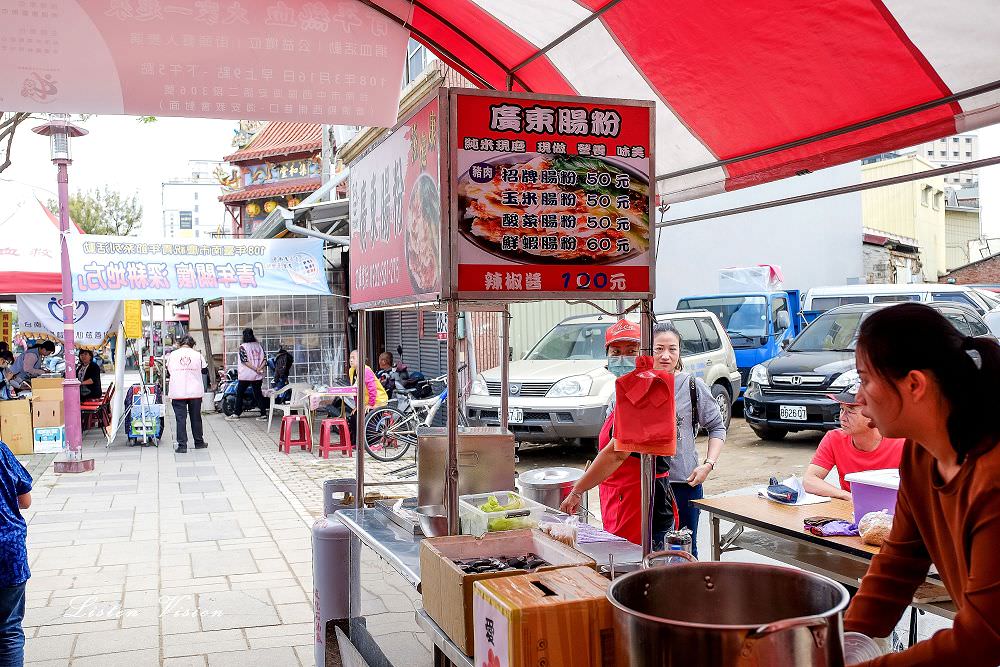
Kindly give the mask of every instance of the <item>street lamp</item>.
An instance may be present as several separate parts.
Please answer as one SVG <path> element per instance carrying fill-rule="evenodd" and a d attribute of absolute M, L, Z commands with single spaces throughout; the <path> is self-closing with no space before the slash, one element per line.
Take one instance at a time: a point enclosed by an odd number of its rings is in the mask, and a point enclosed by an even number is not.
<path fill-rule="evenodd" d="M 71 163 L 70 138 L 86 135 L 87 131 L 71 123 L 68 114 L 50 114 L 48 123 L 32 129 L 36 133 L 50 138 L 50 158 L 57 168 L 58 193 L 61 242 L 62 300 L 64 331 L 63 339 L 66 370 L 63 383 L 65 427 L 68 451 L 64 460 L 54 462 L 54 472 L 84 472 L 94 469 L 94 459 L 83 459 L 80 399 L 80 383 L 76 375 L 75 332 L 74 327 L 75 309 L 68 249 L 69 219 L 68 168 Z"/>

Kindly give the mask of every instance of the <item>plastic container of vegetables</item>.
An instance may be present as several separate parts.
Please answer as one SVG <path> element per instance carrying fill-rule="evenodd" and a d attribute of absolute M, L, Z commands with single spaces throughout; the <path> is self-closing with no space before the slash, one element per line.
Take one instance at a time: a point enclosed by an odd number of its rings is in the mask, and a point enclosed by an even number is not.
<path fill-rule="evenodd" d="M 462 534 L 480 536 L 486 533 L 517 529 L 527 529 L 536 528 L 547 508 L 512 491 L 495 492 L 460 496 L 459 501 L 460 524 Z"/>

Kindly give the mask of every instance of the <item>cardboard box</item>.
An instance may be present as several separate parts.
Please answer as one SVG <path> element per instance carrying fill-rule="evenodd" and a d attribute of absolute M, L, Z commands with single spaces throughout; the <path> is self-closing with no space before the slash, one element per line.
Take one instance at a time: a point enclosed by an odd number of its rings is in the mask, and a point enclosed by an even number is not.
<path fill-rule="evenodd" d="M 57 389 L 61 391 L 63 386 L 63 378 L 59 377 L 51 377 L 47 378 L 39 377 L 31 379 L 31 384 L 33 392 L 45 389 Z"/>
<path fill-rule="evenodd" d="M 0 417 L 0 432 L 4 442 L 14 454 L 33 454 L 33 433 L 31 415 L 21 416 L 6 416 Z"/>
<path fill-rule="evenodd" d="M 609 581 L 588 567 L 573 567 L 481 581 L 475 583 L 473 600 L 475 663 L 501 667 L 533 667 L 540 664 L 555 667 L 601 667 L 615 662 L 615 651 L 612 609 L 606 595 Z"/>
<path fill-rule="evenodd" d="M 33 443 L 34 453 L 38 454 L 43 453 L 60 453 L 66 446 L 64 425 L 56 427 L 37 427 L 33 429 Z"/>
<path fill-rule="evenodd" d="M 32 414 L 30 401 L 26 399 L 0 400 L 0 418 L 7 417 L 31 417 Z"/>
<path fill-rule="evenodd" d="M 33 401 L 64 401 L 64 392 L 62 387 L 57 388 L 33 388 L 31 394 Z"/>
<path fill-rule="evenodd" d="M 544 571 L 577 566 L 597 567 L 593 559 L 535 530 L 513 530 L 486 534 L 480 538 L 465 535 L 423 539 L 420 544 L 421 589 L 424 609 L 456 645 L 468 655 L 472 655 L 474 649 L 473 620 L 473 586 L 478 581 L 514 576 L 524 573 L 518 570 L 478 574 L 466 574 L 455 564 L 454 559 L 500 556 L 514 556 L 532 552 L 552 565 L 537 570 Z"/>
<path fill-rule="evenodd" d="M 63 401 L 37 400 L 32 400 L 33 426 L 37 428 L 42 427 L 58 427 L 65 425 Z"/>

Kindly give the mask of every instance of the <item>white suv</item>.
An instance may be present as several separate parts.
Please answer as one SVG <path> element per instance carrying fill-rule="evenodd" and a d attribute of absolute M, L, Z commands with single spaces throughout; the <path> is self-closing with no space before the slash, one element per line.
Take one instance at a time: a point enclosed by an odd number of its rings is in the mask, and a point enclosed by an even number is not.
<path fill-rule="evenodd" d="M 617 319 L 604 315 L 584 315 L 567 318 L 546 334 L 522 360 L 510 362 L 509 371 L 509 427 L 519 441 L 544 443 L 581 439 L 591 441 L 599 436 L 614 387 L 614 376 L 606 369 L 605 332 Z M 730 340 L 715 315 L 705 310 L 685 310 L 658 314 L 655 320 L 672 322 L 682 336 L 682 359 L 686 370 L 693 372 L 710 386 L 728 425 L 732 407 L 740 386 L 740 376 Z M 500 368 L 485 371 L 474 380 L 467 406 L 470 423 L 474 425 L 499 425 Z"/>

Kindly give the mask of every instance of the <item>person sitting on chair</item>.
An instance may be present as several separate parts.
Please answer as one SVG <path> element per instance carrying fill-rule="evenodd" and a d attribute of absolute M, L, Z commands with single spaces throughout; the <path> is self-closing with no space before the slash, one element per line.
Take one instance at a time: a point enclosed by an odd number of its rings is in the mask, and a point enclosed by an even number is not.
<path fill-rule="evenodd" d="M 80 381 L 80 394 L 81 400 L 93 400 L 99 398 L 103 395 L 101 380 L 101 372 L 100 368 L 93 360 L 93 353 L 91 350 L 83 349 L 79 353 L 79 362 L 76 374 Z"/>
<path fill-rule="evenodd" d="M 862 406 L 856 398 L 861 385 L 857 384 L 836 395 L 829 396 L 841 405 L 840 420 L 841 428 L 826 433 L 820 442 L 816 452 L 804 475 L 803 486 L 806 491 L 815 495 L 851 500 L 850 485 L 844 477 L 848 474 L 871 470 L 898 468 L 900 464 L 904 443 L 902 438 L 883 438 L 880 432 L 861 413 Z M 836 466 L 839 477 L 839 485 L 835 486 L 825 481 L 830 470 Z"/>

